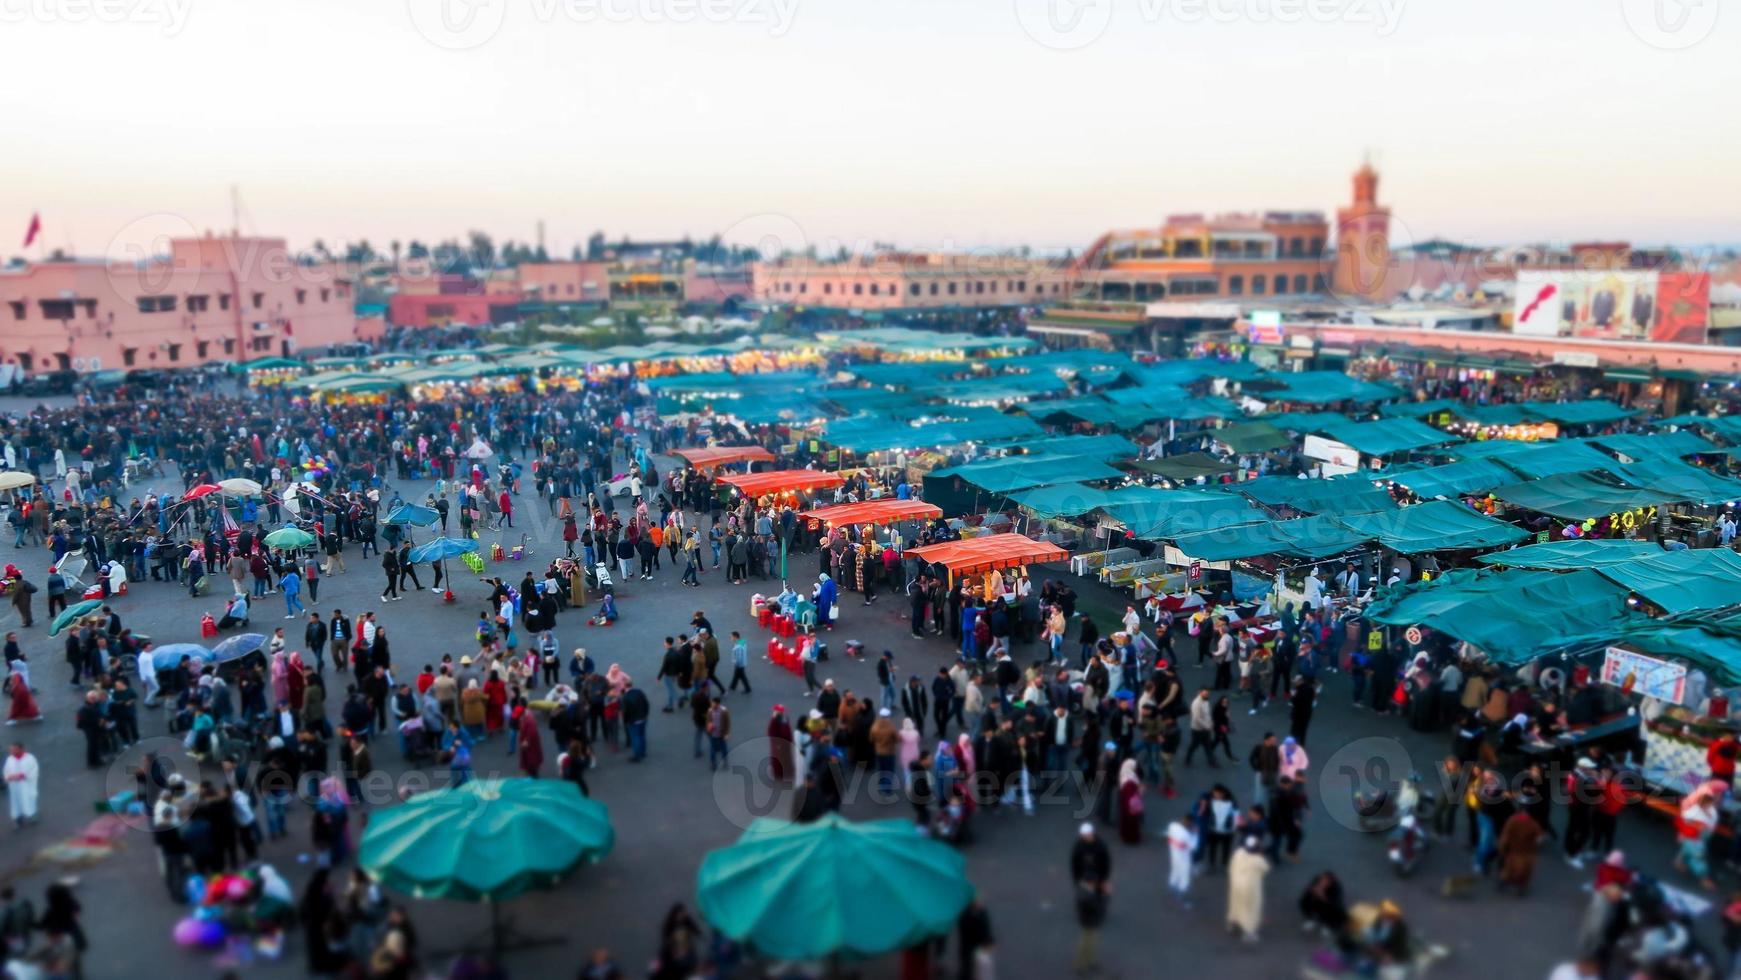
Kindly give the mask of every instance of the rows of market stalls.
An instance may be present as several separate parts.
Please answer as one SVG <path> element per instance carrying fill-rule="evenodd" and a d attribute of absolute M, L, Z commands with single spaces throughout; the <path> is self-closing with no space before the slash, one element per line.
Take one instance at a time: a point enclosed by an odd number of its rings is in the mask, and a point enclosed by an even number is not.
<path fill-rule="evenodd" d="M 1251 635 L 1269 637 L 1277 610 L 1319 601 L 1385 631 L 1397 645 L 1417 649 L 1452 643 L 1532 682 L 1582 667 L 1615 688 L 1615 704 L 1644 706 L 1645 772 L 1664 789 L 1684 788 L 1704 775 L 1701 744 L 1727 722 L 1727 694 L 1741 683 L 1741 572 L 1723 516 L 1740 498 L 1741 416 L 1692 414 L 1656 419 L 1575 385 L 1395 386 L 1332 371 L 1271 371 L 1245 360 L 1208 358 L 1152 363 L 1101 350 L 1041 351 L 1027 338 L 969 336 L 887 328 L 805 338 L 764 338 L 710 348 L 658 345 L 630 350 L 486 348 L 413 363 L 328 364 L 281 381 L 319 397 L 366 397 L 376 384 L 430 398 L 502 384 L 583 386 L 593 380 L 634 378 L 647 395 L 648 423 L 670 427 L 676 444 L 744 444 L 776 453 L 785 463 L 732 460 L 729 468 L 787 466 L 743 491 L 820 512 L 833 499 L 921 498 L 852 526 L 905 547 L 913 519 L 939 515 L 995 556 L 956 556 L 947 569 L 988 579 L 1048 555 L 1133 596 L 1177 610 L 1222 609 Z M 1361 583 L 1354 596 L 1326 598 L 1351 564 Z M 1625 716 L 1585 730 L 1602 734 L 1639 727 Z"/>
<path fill-rule="evenodd" d="M 1241 361 L 1200 360 L 1146 364 L 1095 351 L 1000 353 L 878 358 L 762 378 L 670 379 L 653 384 L 703 437 L 733 432 L 837 474 L 867 500 L 892 496 L 901 485 L 973 539 L 1002 537 L 1056 546 L 1075 571 L 1174 611 L 1217 609 L 1254 637 L 1271 637 L 1280 608 L 1323 603 L 1341 620 L 1358 619 L 1409 652 L 1454 646 L 1529 685 L 1586 673 L 1608 692 L 1601 718 L 1573 729 L 1544 751 L 1569 751 L 1584 739 L 1641 740 L 1648 780 L 1671 793 L 1705 777 L 1703 744 L 1726 727 L 1730 690 L 1741 685 L 1741 559 L 1728 546 L 1727 514 L 1740 499 L 1741 418 L 1697 414 L 1657 419 L 1600 397 L 1485 404 L 1432 398 L 1335 372 L 1272 373 Z M 1360 584 L 1351 597 L 1337 594 L 1351 566 Z"/>

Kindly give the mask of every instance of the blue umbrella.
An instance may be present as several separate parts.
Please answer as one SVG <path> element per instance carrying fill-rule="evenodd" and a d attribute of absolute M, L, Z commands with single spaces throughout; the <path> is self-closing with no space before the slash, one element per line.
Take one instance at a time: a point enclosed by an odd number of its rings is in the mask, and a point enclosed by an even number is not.
<path fill-rule="evenodd" d="M 432 562 L 454 557 L 479 550 L 479 542 L 474 539 L 456 539 L 449 537 L 440 537 L 411 549 L 409 553 L 410 560 L 415 563 Z"/>
<path fill-rule="evenodd" d="M 211 661 L 213 654 L 203 646 L 193 643 L 172 643 L 153 646 L 150 651 L 154 667 L 158 665 L 169 666 L 179 663 L 182 657 L 186 656 L 197 662 Z"/>
<path fill-rule="evenodd" d="M 401 504 L 390 512 L 384 523 L 391 525 L 412 525 L 422 527 L 430 526 L 439 520 L 439 515 L 436 510 L 418 505 L 410 504 Z"/>
<path fill-rule="evenodd" d="M 268 640 L 263 634 L 251 633 L 244 633 L 227 638 L 216 645 L 209 654 L 209 658 L 213 663 L 222 664 L 235 660 L 264 649 Z"/>

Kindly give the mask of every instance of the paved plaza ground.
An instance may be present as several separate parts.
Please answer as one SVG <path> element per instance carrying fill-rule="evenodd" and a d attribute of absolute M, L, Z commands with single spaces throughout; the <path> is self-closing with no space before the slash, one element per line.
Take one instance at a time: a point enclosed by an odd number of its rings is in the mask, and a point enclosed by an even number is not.
<path fill-rule="evenodd" d="M 1261 731 L 1287 729 L 1285 706 L 1271 706 L 1254 719 L 1242 703 L 1235 714 L 1236 763 L 1183 770 L 1178 800 L 1149 795 L 1145 841 L 1135 848 L 1112 841 L 1115 888 L 1103 941 L 1104 973 L 1112 976 L 1191 975 L 1213 970 L 1243 977 L 1292 977 L 1315 947 L 1302 934 L 1294 902 L 1310 876 L 1326 867 L 1342 876 L 1351 900 L 1394 898 L 1420 933 L 1454 949 L 1435 975 L 1541 977 L 1570 951 L 1589 874 L 1570 870 L 1552 851 L 1541 863 L 1535 893 L 1526 899 L 1497 895 L 1486 881 L 1467 899 L 1441 898 L 1443 877 L 1468 869 L 1462 841 L 1436 847 L 1414 879 L 1397 881 L 1384 861 L 1382 839 L 1349 828 L 1351 786 L 1377 757 L 1393 768 L 1429 770 L 1448 745 L 1445 735 L 1418 736 L 1398 721 L 1348 709 L 1347 678 L 1329 674 L 1307 745 L 1313 758 L 1310 817 L 1301 863 L 1279 867 L 1268 879 L 1264 941 L 1253 947 L 1232 940 L 1223 929 L 1224 879 L 1199 878 L 1192 910 L 1181 910 L 1166 897 L 1165 824 L 1217 778 L 1248 800 L 1252 781 L 1244 756 Z M 757 739 L 776 701 L 796 714 L 808 709 L 801 679 L 761 660 L 768 635 L 749 616 L 749 596 L 778 583 L 731 586 L 709 568 L 698 590 L 679 586 L 679 571 L 667 567 L 652 581 L 621 584 L 620 622 L 610 629 L 588 627 L 580 612 L 563 613 L 558 632 L 564 651 L 585 645 L 601 667 L 620 662 L 654 700 L 646 765 L 604 750 L 589 780 L 594 796 L 608 805 L 618 834 L 614 852 L 550 892 L 526 896 L 509 907 L 524 928 L 566 937 L 567 943 L 511 954 L 506 966 L 517 976 L 571 976 L 591 948 L 609 946 L 631 975 L 641 975 L 654 951 L 660 919 L 672 902 L 693 902 L 696 866 L 707 851 L 731 843 L 753 810 L 779 806 L 746 789 L 741 766 L 711 778 L 705 759 L 692 758 L 690 716 L 657 712 L 665 698 L 655 679 L 663 636 L 685 630 L 692 612 L 704 609 L 724 638 L 735 628 L 750 639 L 753 695 L 731 694 L 736 763 L 753 763 L 765 754 Z M 1066 977 L 1076 936 L 1067 858 L 1084 805 L 1071 797 L 1042 801 L 1035 815 L 981 811 L 967 853 L 969 875 L 990 907 L 1002 976 Z M 42 761 L 42 822 L 20 833 L 0 832 L 0 872 L 31 894 L 65 871 L 32 864 L 32 855 L 93 819 L 92 803 L 131 783 L 132 754 L 104 771 L 86 771 L 72 717 L 75 697 L 58 640 L 47 639 L 39 598 L 37 627 L 22 633 L 47 720 L 13 730 Z M 148 834 L 135 831 L 108 859 L 74 872 L 92 945 L 85 967 L 91 977 L 135 976 L 161 971 L 196 977 L 219 968 L 210 956 L 176 949 L 168 935 L 183 909 L 167 902 Z M 320 612 L 376 610 L 391 633 L 395 662 L 406 677 L 444 653 L 465 654 L 489 590 L 456 564 L 461 602 L 446 606 L 428 591 L 382 604 L 379 562 L 360 560 L 352 545 L 349 572 L 321 581 Z M 929 679 L 952 655 L 944 640 L 909 637 L 903 596 L 887 596 L 868 609 L 846 594 L 842 622 L 828 638 L 833 658 L 819 671 L 845 689 L 875 697 L 874 654 L 892 649 L 901 674 Z M 172 586 L 143 581 L 114 604 L 126 625 L 161 642 L 198 641 L 198 615 L 221 607 L 221 597 L 192 598 Z M 481 906 L 408 900 L 425 948 L 438 948 L 488 921 Z M 1670 827 L 1655 817 L 1627 814 L 1620 842 L 1644 867 L 1668 874 Z M 523 512 L 543 508 L 527 497 L 520 514 L 535 554 L 487 569 L 515 581 L 562 551 L 558 523 Z M 292 810 L 292 836 L 262 853 L 300 888 L 310 871 L 307 809 Z M 303 620 L 284 621 L 280 596 L 257 603 L 253 628 L 265 632 L 282 623 L 297 648 Z M 862 791 L 845 808 L 852 818 L 909 817 L 906 803 L 879 804 Z M 514 770 L 504 740 L 484 743 L 475 754 L 478 773 Z M 0 559 L 15 561 L 40 583 L 48 554 L 0 547 Z M 1076 582 L 1088 609 L 1122 608 L 1118 598 L 1089 582 Z M 146 709 L 140 722 L 147 744 L 166 745 L 163 712 Z M 375 764 L 399 777 L 406 771 L 390 740 L 376 739 Z M 285 975 L 301 972 L 301 936 L 295 936 L 285 962 L 250 969 Z M 792 580 L 807 583 L 816 577 L 814 555 L 792 558 Z M 873 658 L 849 663 L 842 652 L 850 638 L 862 639 Z M 1188 689 L 1209 681 L 1209 669 L 1190 666 L 1182 673 Z M 865 965 L 867 975 L 894 975 L 889 961 Z M 329 713 L 342 701 L 342 674 L 329 692 Z M 17 616 L 7 604 L 0 628 L 16 628 Z M 407 499 L 421 499 L 425 486 L 400 487 Z M 547 775 L 558 752 L 546 735 Z M 1017 648 L 1022 663 L 1038 647 Z"/>

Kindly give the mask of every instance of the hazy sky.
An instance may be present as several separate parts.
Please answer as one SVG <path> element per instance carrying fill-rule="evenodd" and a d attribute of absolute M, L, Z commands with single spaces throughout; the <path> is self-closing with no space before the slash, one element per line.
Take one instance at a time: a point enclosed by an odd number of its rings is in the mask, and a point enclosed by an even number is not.
<path fill-rule="evenodd" d="M 241 185 L 246 231 L 287 235 L 293 243 L 435 239 L 478 227 L 501 239 L 529 240 L 542 217 L 551 249 L 564 252 L 596 229 L 643 238 L 708 235 L 857 246 L 876 240 L 923 248 L 1026 244 L 1079 250 L 1103 230 L 1157 224 L 1168 212 L 1335 207 L 1348 197 L 1348 176 L 1370 148 L 1406 239 L 1708 241 L 1741 239 L 1741 128 L 1732 117 L 1741 74 L 1741 9 L 1682 0 L 780 0 L 0 0 L 0 256 L 15 253 L 31 210 L 41 209 L 48 243 L 95 255 L 130 237 L 229 226 L 228 185 Z"/>

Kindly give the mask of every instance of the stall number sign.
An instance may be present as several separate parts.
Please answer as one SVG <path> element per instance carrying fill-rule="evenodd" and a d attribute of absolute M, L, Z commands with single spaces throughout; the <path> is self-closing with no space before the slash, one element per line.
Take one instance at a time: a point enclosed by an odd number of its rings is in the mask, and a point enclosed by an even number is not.
<path fill-rule="evenodd" d="M 1678 704 L 1683 704 L 1686 691 L 1687 669 L 1681 665 L 1617 647 L 1608 647 L 1600 678 L 1603 682 L 1639 694 Z"/>
<path fill-rule="evenodd" d="M 1405 633 L 1405 638 L 1408 643 L 1413 646 L 1418 646 L 1422 640 L 1422 632 L 1418 626 L 1411 626 Z"/>
<path fill-rule="evenodd" d="M 1189 580 L 1194 582 L 1201 581 L 1202 577 L 1202 565 L 1201 561 L 1192 561 L 1188 567 L 1188 574 Z"/>
<path fill-rule="evenodd" d="M 1537 543 L 1547 543 L 1550 539 L 1550 533 L 1546 530 L 1538 531 L 1535 539 Z"/>

